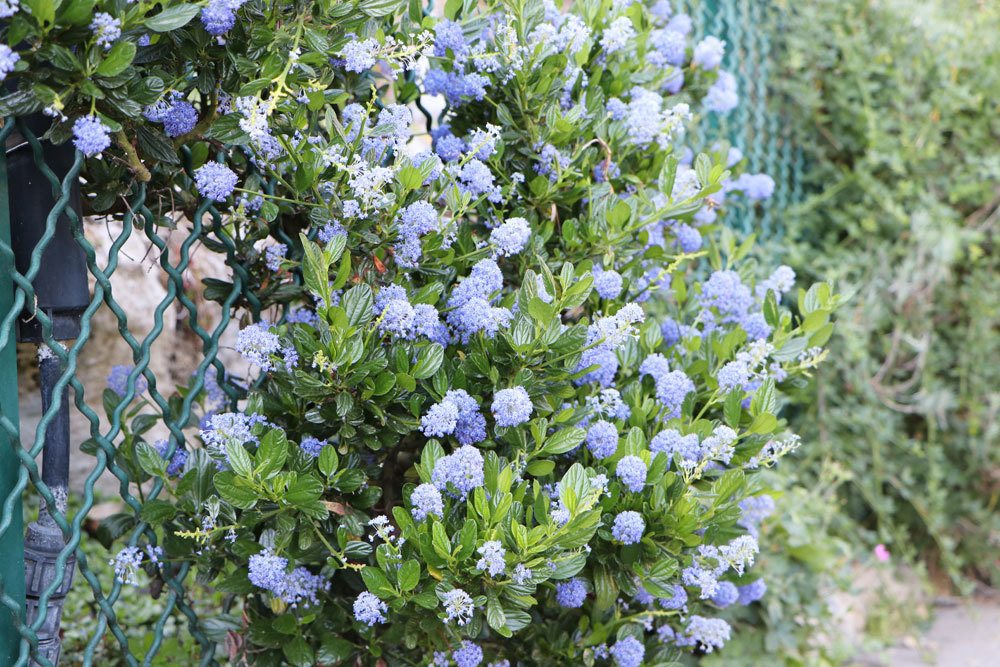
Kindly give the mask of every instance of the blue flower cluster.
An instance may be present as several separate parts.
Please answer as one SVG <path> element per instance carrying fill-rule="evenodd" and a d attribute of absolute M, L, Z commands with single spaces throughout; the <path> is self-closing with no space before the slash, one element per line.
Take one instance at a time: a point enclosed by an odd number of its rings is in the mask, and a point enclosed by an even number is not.
<path fill-rule="evenodd" d="M 308 607 L 318 603 L 317 594 L 330 586 L 326 580 L 303 567 L 298 567 L 288 572 L 289 560 L 266 549 L 250 557 L 248 565 L 248 578 L 254 586 L 268 591 L 275 597 L 294 608 L 299 606 Z"/>
<path fill-rule="evenodd" d="M 118 365 L 114 365 L 107 376 L 107 387 L 122 399 L 126 395 L 128 377 L 134 370 L 135 366 Z M 146 392 L 147 386 L 147 380 L 140 374 L 135 378 L 134 387 L 134 396 L 138 396 Z"/>
<path fill-rule="evenodd" d="M 411 513 L 414 519 L 421 522 L 429 516 L 435 516 L 440 519 L 443 518 L 444 508 L 442 495 L 435 485 L 427 483 L 423 483 L 416 487 L 413 491 L 410 497 L 410 502 L 412 506 Z"/>
<path fill-rule="evenodd" d="M 237 174 L 225 165 L 217 162 L 208 162 L 194 172 L 196 186 L 200 194 L 207 198 L 218 202 L 223 201 L 231 195 L 235 189 L 238 181 Z"/>
<path fill-rule="evenodd" d="M 617 514 L 613 522 L 612 533 L 613 537 L 626 545 L 637 544 L 642 538 L 646 526 L 645 521 L 639 512 L 628 510 Z"/>
<path fill-rule="evenodd" d="M 567 581 L 556 584 L 556 600 L 559 605 L 565 608 L 577 608 L 582 607 L 587 595 L 586 583 L 581 579 L 576 577 Z"/>
<path fill-rule="evenodd" d="M 479 450 L 471 445 L 464 445 L 452 453 L 437 460 L 432 473 L 432 483 L 438 490 L 446 492 L 460 499 L 464 500 L 469 492 L 478 487 L 482 486 L 484 482 L 484 460 Z"/>
<path fill-rule="evenodd" d="M 447 316 L 447 320 L 461 342 L 466 343 L 475 334 L 480 332 L 492 339 L 501 328 L 508 327 L 513 316 L 509 309 L 491 305 L 491 298 L 503 287 L 503 278 L 502 271 L 493 259 L 483 259 L 473 266 L 469 276 L 456 286 L 452 291 L 448 304 L 451 309 Z"/>
<path fill-rule="evenodd" d="M 143 115 L 150 121 L 163 123 L 164 131 L 169 137 L 178 137 L 192 131 L 196 126 L 198 119 L 198 113 L 193 105 L 182 97 L 181 92 L 173 91 L 167 98 L 146 108 Z"/>
<path fill-rule="evenodd" d="M 421 419 L 421 430 L 427 437 L 443 437 L 447 435 L 454 435 L 461 445 L 473 445 L 486 439 L 485 419 L 480 411 L 478 402 L 462 389 L 448 391 L 440 402 L 432 406 Z"/>
<path fill-rule="evenodd" d="M 516 386 L 516 387 L 500 390 L 495 393 L 491 409 L 497 425 L 501 427 L 513 427 L 528 421 L 533 410 L 533 406 L 530 397 L 524 387 Z"/>
<path fill-rule="evenodd" d="M 94 115 L 79 117 L 74 123 L 72 130 L 74 139 L 73 141 L 75 148 L 88 157 L 98 156 L 111 145 L 110 128 Z"/>

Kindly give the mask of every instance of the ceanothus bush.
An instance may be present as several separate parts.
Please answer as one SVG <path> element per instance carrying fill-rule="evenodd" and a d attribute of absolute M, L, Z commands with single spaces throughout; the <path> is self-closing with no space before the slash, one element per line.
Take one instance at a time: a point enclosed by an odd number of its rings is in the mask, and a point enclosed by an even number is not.
<path fill-rule="evenodd" d="M 799 445 L 778 416 L 783 392 L 822 359 L 836 297 L 821 283 L 789 300 L 794 278 L 785 267 L 770 272 L 745 261 L 752 242 L 737 243 L 721 222 L 728 197 L 766 198 L 774 182 L 740 174 L 740 152 L 686 132 L 699 114 L 728 112 L 737 102 L 734 77 L 719 69 L 725 44 L 711 37 L 693 44 L 690 20 L 668 4 L 581 0 L 563 13 L 552 2 L 448 2 L 443 19 L 424 17 L 417 2 L 211 2 L 204 5 L 162 4 L 100 2 L 89 34 L 81 15 L 72 22 L 82 50 L 62 55 L 97 69 L 89 86 L 37 65 L 46 45 L 4 56 L 23 80 L 16 94 L 55 114 L 53 136 L 76 140 L 95 183 L 150 182 L 191 216 L 205 216 L 208 199 L 230 232 L 209 247 L 230 252 L 269 319 L 244 325 L 235 346 L 255 370 L 236 406 L 193 384 L 203 412 L 188 444 L 132 442 L 144 473 L 165 479 L 174 496 L 145 507 L 170 563 L 192 563 L 199 577 L 241 604 L 239 658 L 255 664 L 420 664 L 424 665 L 661 664 L 686 652 L 719 650 L 734 630 L 717 615 L 720 608 L 761 599 L 767 574 L 754 570 L 760 489 L 753 475 Z M 155 576 L 159 561 L 129 551 L 121 568 Z M 447 105 L 437 123 L 423 112 L 433 97 Z M 214 282 L 205 293 L 221 301 L 229 286 Z"/>

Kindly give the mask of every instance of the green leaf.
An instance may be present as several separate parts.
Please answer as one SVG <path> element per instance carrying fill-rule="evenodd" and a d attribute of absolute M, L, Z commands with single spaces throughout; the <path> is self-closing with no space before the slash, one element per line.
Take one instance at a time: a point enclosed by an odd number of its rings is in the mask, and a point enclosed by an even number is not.
<path fill-rule="evenodd" d="M 431 343 L 430 345 L 422 349 L 418 354 L 416 362 L 409 374 L 416 379 L 425 379 L 434 375 L 440 367 L 444 358 L 444 349 L 439 343 Z"/>
<path fill-rule="evenodd" d="M 93 12 L 96 0 L 70 0 L 63 5 L 58 13 L 58 18 L 57 22 L 62 25 L 83 25 L 89 23 L 92 17 Z"/>
<path fill-rule="evenodd" d="M 347 640 L 333 635 L 326 635 L 323 639 L 320 648 L 316 655 L 316 663 L 326 665 L 335 665 L 341 663 L 354 653 L 355 649 L 354 645 Z"/>
<path fill-rule="evenodd" d="M 54 21 L 56 4 L 55 0 L 23 0 L 23 4 L 28 8 L 31 14 L 39 24 L 49 23 L 50 24 Z M 5 19 L 4 23 L 8 23 Z"/>
<path fill-rule="evenodd" d="M 745 482 L 745 475 L 741 469 L 733 469 L 725 472 L 712 486 L 712 493 L 716 496 L 712 506 L 716 507 L 725 503 L 733 496 L 733 494 L 743 486 Z"/>
<path fill-rule="evenodd" d="M 153 476 L 166 477 L 166 472 L 167 462 L 153 446 L 143 441 L 137 441 L 135 449 L 140 467 L 147 473 Z"/>
<path fill-rule="evenodd" d="M 726 423 L 730 426 L 734 428 L 738 427 L 742 413 L 742 404 L 743 394 L 742 390 L 737 389 L 730 392 L 727 396 L 724 405 L 724 415 Z"/>
<path fill-rule="evenodd" d="M 506 626 L 506 616 L 502 607 L 495 593 L 491 592 L 487 599 L 486 614 L 487 622 L 490 627 L 504 636 L 511 636 L 511 631 Z"/>
<path fill-rule="evenodd" d="M 370 592 L 383 599 L 395 597 L 397 593 L 385 576 L 378 568 L 368 565 L 361 570 L 361 574 L 366 586 Z"/>
<path fill-rule="evenodd" d="M 774 413 L 777 408 L 777 402 L 775 384 L 773 378 L 768 378 L 762 384 L 754 393 L 751 403 L 750 413 L 755 417 L 764 413 Z"/>
<path fill-rule="evenodd" d="M 99 76 L 108 77 L 112 77 L 124 71 L 132 62 L 136 53 L 137 48 L 134 43 L 127 41 L 119 41 L 112 47 L 98 67 L 96 72 Z"/>
<path fill-rule="evenodd" d="M 249 480 L 253 478 L 253 461 L 249 453 L 241 443 L 235 442 L 228 442 L 226 447 L 229 463 L 232 470 L 238 476 Z"/>
<path fill-rule="evenodd" d="M 505 612 L 507 629 L 514 633 L 526 627 L 531 623 L 531 617 L 527 612 L 520 610 L 516 610 L 506 609 Z"/>
<path fill-rule="evenodd" d="M 403 6 L 406 0 L 363 0 L 358 5 L 358 9 L 365 14 L 371 17 L 376 18 L 387 16 L 396 12 Z"/>
<path fill-rule="evenodd" d="M 397 577 L 401 591 L 407 592 L 413 590 L 419 582 L 421 569 L 420 564 L 417 560 L 410 559 L 403 563 L 398 572 Z"/>
<path fill-rule="evenodd" d="M 177 512 L 177 508 L 173 503 L 162 500 L 155 499 L 145 502 L 140 511 L 140 515 L 142 520 L 154 525 L 158 525 L 173 518 Z"/>
<path fill-rule="evenodd" d="M 323 447 L 318 458 L 318 465 L 320 472 L 329 477 L 335 472 L 339 464 L 339 457 L 335 447 L 328 445 Z"/>
<path fill-rule="evenodd" d="M 257 474 L 264 480 L 274 476 L 283 468 L 288 456 L 288 442 L 285 433 L 279 429 L 271 429 L 262 437 L 255 457 Z"/>
<path fill-rule="evenodd" d="M 365 325 L 371 320 L 373 312 L 373 297 L 371 288 L 367 285 L 362 284 L 353 287 L 344 294 L 341 304 L 347 314 L 350 325 L 357 327 Z"/>
<path fill-rule="evenodd" d="M 162 33 L 172 31 L 184 26 L 189 22 L 199 13 L 201 8 L 197 5 L 184 3 L 170 7 L 153 17 L 146 19 L 145 23 L 146 27 L 153 31 Z"/>
<path fill-rule="evenodd" d="M 561 429 L 548 438 L 544 445 L 542 450 L 544 454 L 554 455 L 561 454 L 569 451 L 580 445 L 586 436 L 586 432 L 584 429 L 575 427 Z"/>
<path fill-rule="evenodd" d="M 310 667 L 315 664 L 315 658 L 311 647 L 303 637 L 296 637 L 290 641 L 282 644 L 282 650 L 290 665 L 297 667 Z"/>
<path fill-rule="evenodd" d="M 302 243 L 304 254 L 302 268 L 303 279 L 308 290 L 320 299 L 320 302 L 326 306 L 330 305 L 331 289 L 329 282 L 329 266 L 327 257 L 319 245 L 309 239 L 302 233 L 300 239 Z"/>
<path fill-rule="evenodd" d="M 257 493 L 238 477 L 232 471 L 224 471 L 215 475 L 213 482 L 216 489 L 222 499 L 240 509 L 251 509 L 258 501 Z"/>
<path fill-rule="evenodd" d="M 555 467 L 555 463 L 550 460 L 535 460 L 528 464 L 526 470 L 528 474 L 534 477 L 544 477 L 552 473 Z"/>
<path fill-rule="evenodd" d="M 443 525 L 439 522 L 435 522 L 432 527 L 432 544 L 438 556 L 445 559 L 450 558 L 451 554 L 451 544 Z"/>
<path fill-rule="evenodd" d="M 311 475 L 305 475 L 297 478 L 289 487 L 282 498 L 288 503 L 294 505 L 304 505 L 319 498 L 323 494 L 324 487 L 320 480 Z"/>
<path fill-rule="evenodd" d="M 756 434 L 768 434 L 772 433 L 778 424 L 778 420 L 773 414 L 767 413 L 763 413 L 756 416 L 751 424 L 750 431 Z"/>

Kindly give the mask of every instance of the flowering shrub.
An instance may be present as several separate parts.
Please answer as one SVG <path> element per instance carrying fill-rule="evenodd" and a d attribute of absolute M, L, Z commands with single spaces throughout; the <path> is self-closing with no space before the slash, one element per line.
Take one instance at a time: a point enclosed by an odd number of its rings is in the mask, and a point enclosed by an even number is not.
<path fill-rule="evenodd" d="M 122 160 L 89 163 L 94 183 L 152 182 L 198 218 L 197 193 L 223 216 L 248 279 L 273 318 L 243 327 L 235 347 L 256 371 L 240 409 L 205 394 L 197 449 L 145 442 L 146 420 L 127 431 L 125 444 L 143 474 L 168 480 L 175 499 L 147 501 L 141 518 L 155 525 L 163 543 L 121 551 L 115 570 L 132 582 L 141 568 L 154 578 L 163 563 L 193 562 L 201 578 L 243 602 L 236 655 L 257 664 L 414 663 L 441 665 L 595 663 L 632 667 L 723 647 L 733 631 L 717 610 L 758 601 L 766 589 L 755 561 L 754 471 L 772 464 L 799 444 L 777 416 L 783 389 L 820 361 L 837 298 L 821 283 L 788 302 L 795 274 L 740 263 L 751 249 L 716 224 L 727 196 L 767 197 L 774 183 L 765 175 L 736 175 L 742 156 L 721 144 L 687 146 L 686 126 L 696 113 L 725 113 L 736 105 L 734 78 L 718 69 L 724 44 L 713 38 L 690 44 L 690 21 L 664 3 L 577 2 L 567 14 L 543 3 L 449 4 L 441 21 L 387 0 L 350 4 L 210 1 L 206 6 L 174 5 L 99 3 L 115 13 L 77 21 L 64 34 L 80 40 L 72 58 L 98 70 L 118 51 L 132 54 L 121 69 L 88 85 L 39 64 L 43 48 L 21 53 L 19 97 L 56 115 L 52 136 L 70 135 L 84 154 L 121 151 Z M 108 91 L 137 86 L 158 67 L 171 83 L 128 110 Z M 444 122 L 414 136 L 412 101 L 444 98 Z M 69 87 L 45 97 L 46 79 Z"/>

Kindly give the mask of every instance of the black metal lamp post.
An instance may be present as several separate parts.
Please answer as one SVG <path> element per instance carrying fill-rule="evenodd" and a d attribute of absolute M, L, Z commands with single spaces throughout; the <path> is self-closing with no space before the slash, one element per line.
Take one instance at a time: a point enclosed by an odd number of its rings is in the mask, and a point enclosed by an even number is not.
<path fill-rule="evenodd" d="M 73 237 L 69 217 L 64 214 L 57 221 L 54 234 L 41 257 L 40 269 L 33 282 L 37 302 L 27 305 L 18 323 L 18 341 L 39 343 L 39 368 L 43 414 L 49 411 L 54 399 L 54 388 L 64 370 L 60 360 L 44 342 L 41 325 L 33 312 L 44 312 L 52 320 L 52 339 L 69 340 L 79 336 L 81 315 L 90 302 L 84 253 Z M 33 251 L 46 230 L 46 221 L 57 200 L 51 185 L 35 163 L 29 143 L 16 132 L 8 141 L 6 151 L 10 197 L 11 238 L 18 273 L 27 273 Z M 40 508 L 39 519 L 28 526 L 25 542 L 26 610 L 29 625 L 38 618 L 38 598 L 56 577 L 55 560 L 65 546 L 63 534 L 50 515 L 48 506 Z M 65 515 L 67 507 L 70 457 L 68 387 L 61 395 L 58 409 L 46 432 L 43 454 L 42 479 L 53 494 L 58 510 Z M 63 603 L 71 586 L 76 558 L 71 554 L 67 560 L 60 585 L 49 600 L 45 619 L 39 631 L 39 653 L 56 665 L 61 651 L 60 624 Z M 46 164 L 61 182 L 74 164 L 75 150 L 70 143 L 58 146 L 45 142 L 43 151 Z M 37 136 L 41 137 L 51 120 L 38 114 L 24 119 L 26 126 Z M 69 205 L 79 216 L 82 212 L 79 185 L 75 182 L 71 188 Z"/>

